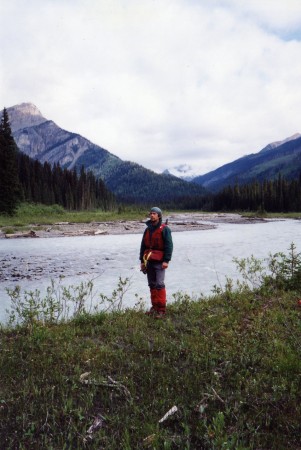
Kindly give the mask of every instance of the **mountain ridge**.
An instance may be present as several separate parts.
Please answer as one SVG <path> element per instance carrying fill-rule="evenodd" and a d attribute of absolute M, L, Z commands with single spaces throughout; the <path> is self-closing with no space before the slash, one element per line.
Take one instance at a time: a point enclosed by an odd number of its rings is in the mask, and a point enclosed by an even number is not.
<path fill-rule="evenodd" d="M 272 150 L 280 146 L 281 145 L 285 144 L 285 143 L 298 138 L 301 137 L 301 134 L 299 133 L 295 133 L 295 134 L 281 141 L 276 141 L 269 144 L 261 150 L 258 152 L 261 153 Z"/>
<path fill-rule="evenodd" d="M 289 179 L 298 177 L 301 170 L 301 135 L 297 133 L 292 136 L 283 140 L 269 144 L 257 153 L 246 155 L 205 174 L 194 178 L 193 181 L 214 192 L 215 192 L 229 185 L 251 183 L 255 179 L 259 181 L 266 179 L 274 179 L 280 174 Z"/>
<path fill-rule="evenodd" d="M 169 202 L 181 198 L 205 195 L 208 190 L 216 192 L 228 185 L 232 185 L 236 183 L 246 184 L 256 180 L 273 179 L 280 174 L 288 178 L 297 177 L 301 170 L 301 135 L 297 133 L 281 141 L 272 142 L 259 151 L 239 158 L 203 175 L 193 176 L 194 169 L 187 164 L 176 166 L 174 171 L 166 169 L 162 174 L 158 174 L 136 163 L 129 161 L 124 161 L 107 150 L 93 143 L 79 134 L 62 129 L 54 122 L 44 117 L 37 107 L 31 103 L 24 103 L 7 108 L 11 123 L 13 135 L 20 150 L 31 157 L 42 162 L 59 163 L 63 168 L 80 170 L 83 165 L 86 170 L 90 170 L 98 177 L 102 178 L 108 188 L 122 200 L 133 202 Z"/>
<path fill-rule="evenodd" d="M 222 166 L 211 171 L 206 173 L 205 174 L 187 164 L 182 164 L 166 169 L 161 173 L 171 174 L 187 181 L 192 181 L 200 177 L 206 176 L 209 174 L 214 172 L 222 167 L 226 167 L 232 164 L 237 160 L 227 163 Z M 276 141 L 271 143 L 267 145 L 257 153 L 253 153 L 248 155 L 245 155 L 237 159 L 240 160 L 246 157 L 250 157 L 252 155 L 257 155 L 258 153 L 262 153 L 272 151 L 278 147 L 290 141 L 301 137 L 301 133 L 295 133 L 295 134 L 281 141 Z"/>
<path fill-rule="evenodd" d="M 123 201 L 143 203 L 156 202 L 174 202 L 181 198 L 204 195 L 205 191 L 200 185 L 184 181 L 171 175 L 158 174 L 131 161 L 124 161 L 107 150 L 93 143 L 79 134 L 62 129 L 54 122 L 44 117 L 35 105 L 31 103 L 24 103 L 6 108 L 10 119 L 13 136 L 20 151 L 43 163 L 47 161 L 52 164 L 58 164 L 70 170 L 75 169 L 79 171 L 82 167 L 93 172 L 95 176 L 102 178 L 108 188 Z"/>

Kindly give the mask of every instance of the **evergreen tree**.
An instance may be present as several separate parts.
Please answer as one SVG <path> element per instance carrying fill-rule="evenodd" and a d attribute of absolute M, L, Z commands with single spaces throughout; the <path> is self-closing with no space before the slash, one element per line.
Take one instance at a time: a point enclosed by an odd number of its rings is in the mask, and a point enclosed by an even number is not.
<path fill-rule="evenodd" d="M 18 150 L 12 135 L 8 114 L 6 109 L 4 107 L 2 118 L 0 124 L 0 213 L 5 213 L 11 215 L 13 215 L 21 198 L 21 191 L 18 174 Z"/>

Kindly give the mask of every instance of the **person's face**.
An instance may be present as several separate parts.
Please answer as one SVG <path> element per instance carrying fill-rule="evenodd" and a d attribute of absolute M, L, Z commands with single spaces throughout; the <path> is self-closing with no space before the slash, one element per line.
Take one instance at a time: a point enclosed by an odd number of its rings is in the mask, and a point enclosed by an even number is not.
<path fill-rule="evenodd" d="M 159 217 L 158 213 L 154 212 L 150 212 L 149 217 L 150 215 L 150 219 L 152 223 L 157 223 L 159 221 Z"/>

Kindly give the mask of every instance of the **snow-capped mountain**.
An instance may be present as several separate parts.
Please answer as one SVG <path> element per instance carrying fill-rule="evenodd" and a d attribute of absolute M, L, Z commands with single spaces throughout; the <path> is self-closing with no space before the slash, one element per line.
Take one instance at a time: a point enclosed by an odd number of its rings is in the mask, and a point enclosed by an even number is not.
<path fill-rule="evenodd" d="M 172 175 L 187 181 L 191 181 L 194 178 L 202 174 L 200 170 L 199 172 L 196 168 L 192 168 L 190 165 L 186 164 L 182 164 L 171 168 L 163 170 L 163 174 L 167 174 Z"/>

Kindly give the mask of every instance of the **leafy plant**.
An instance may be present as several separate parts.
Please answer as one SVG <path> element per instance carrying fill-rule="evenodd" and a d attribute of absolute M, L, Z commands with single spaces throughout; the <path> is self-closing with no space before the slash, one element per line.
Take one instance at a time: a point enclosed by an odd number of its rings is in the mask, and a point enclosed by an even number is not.
<path fill-rule="evenodd" d="M 45 296 L 42 296 L 40 290 L 21 292 L 19 285 L 12 289 L 6 289 L 11 301 L 11 309 L 6 311 L 9 315 L 8 324 L 12 326 L 17 324 L 32 327 L 37 324 L 41 325 L 57 323 L 62 320 L 66 321 L 84 315 L 99 311 L 105 312 L 112 311 L 121 311 L 123 307 L 124 294 L 130 289 L 130 280 L 127 278 L 123 280 L 120 276 L 117 287 L 109 297 L 103 294 L 99 294 L 99 301 L 95 304 L 95 294 L 93 290 L 93 281 L 82 282 L 77 286 L 72 285 L 68 287 L 62 285 L 61 280 L 57 283 L 51 279 L 51 285 L 47 288 Z"/>
<path fill-rule="evenodd" d="M 15 232 L 16 231 L 12 228 L 6 228 L 2 230 L 4 234 L 14 234 Z"/>
<path fill-rule="evenodd" d="M 262 259 L 256 258 L 252 255 L 246 258 L 232 258 L 242 278 L 234 282 L 231 278 L 226 277 L 226 282 L 224 286 L 219 286 L 215 285 L 212 292 L 218 295 L 223 294 L 226 298 L 230 298 L 235 293 L 239 293 L 255 291 L 267 294 L 272 293 L 277 290 L 301 291 L 301 253 L 296 251 L 296 246 L 291 242 L 288 255 L 281 252 L 270 254 L 268 258 Z"/>
<path fill-rule="evenodd" d="M 274 276 L 278 287 L 288 290 L 294 290 L 301 291 L 301 253 L 296 251 L 296 247 L 294 243 L 291 243 L 288 256 L 282 253 L 278 253 L 273 257 L 275 258 L 270 266 L 271 270 L 273 269 Z"/>

